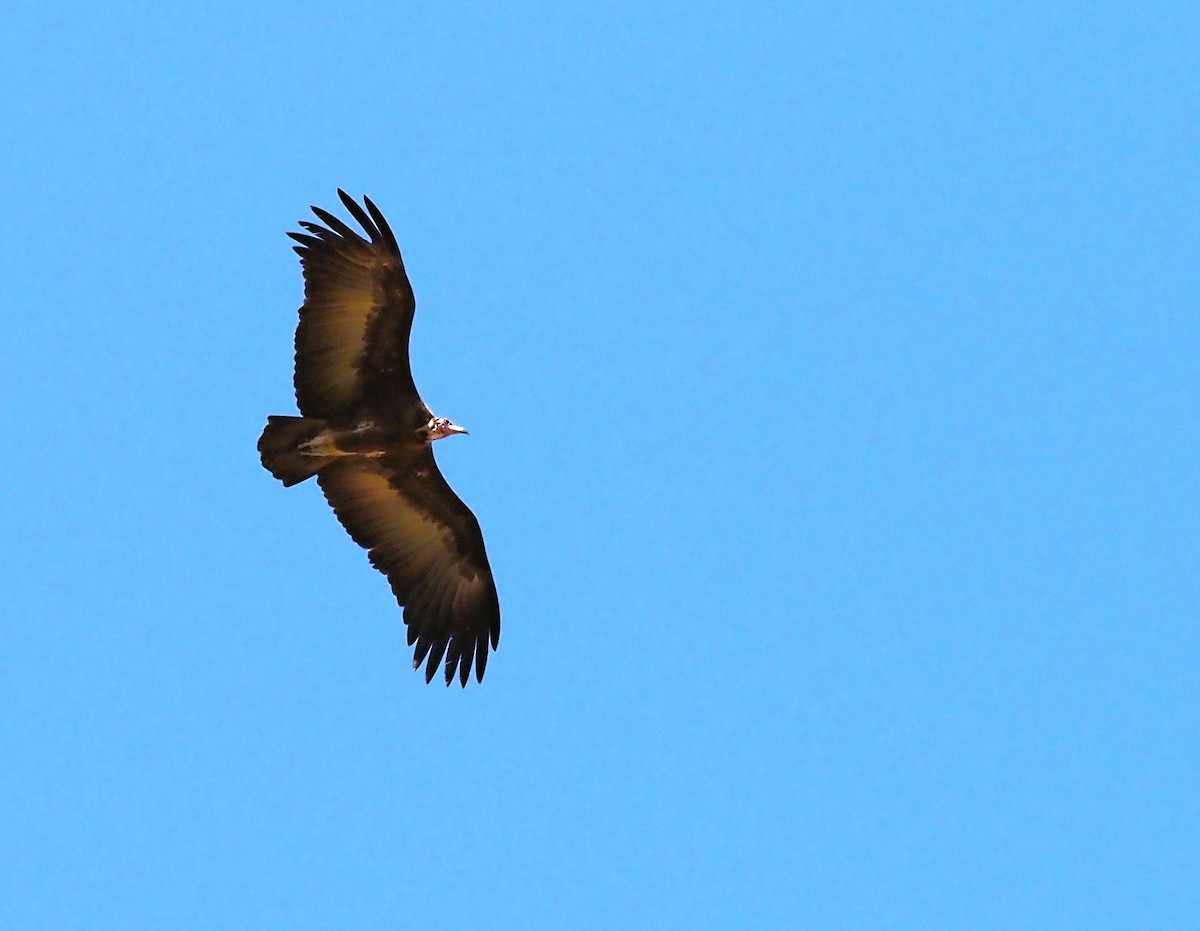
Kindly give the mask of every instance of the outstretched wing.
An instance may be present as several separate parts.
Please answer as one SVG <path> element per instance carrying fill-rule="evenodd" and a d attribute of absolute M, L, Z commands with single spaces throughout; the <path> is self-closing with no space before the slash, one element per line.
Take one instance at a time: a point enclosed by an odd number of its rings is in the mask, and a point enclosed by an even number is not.
<path fill-rule="evenodd" d="M 415 645 L 414 669 L 425 663 L 425 681 L 430 681 L 445 656 L 445 682 L 450 685 L 456 674 L 464 687 L 474 664 L 477 682 L 482 680 L 490 647 L 497 647 L 500 627 L 498 599 L 478 522 L 468 507 L 454 494 L 437 467 L 428 446 L 404 471 L 387 458 L 346 457 L 333 462 L 319 473 L 318 482 L 341 523 L 356 542 L 369 550 L 370 563 L 386 575 L 398 601 L 403 607 L 409 645 Z"/>
<path fill-rule="evenodd" d="M 384 217 L 369 198 L 363 197 L 366 210 L 339 188 L 340 199 L 367 235 L 366 239 L 332 214 L 315 206 L 311 210 L 325 225 L 300 220 L 305 233 L 287 233 L 297 244 L 305 281 L 305 297 L 296 334 L 295 389 L 300 412 L 306 416 L 333 419 L 362 407 L 391 410 L 419 402 L 410 371 L 408 341 L 416 303 L 395 238 Z"/>

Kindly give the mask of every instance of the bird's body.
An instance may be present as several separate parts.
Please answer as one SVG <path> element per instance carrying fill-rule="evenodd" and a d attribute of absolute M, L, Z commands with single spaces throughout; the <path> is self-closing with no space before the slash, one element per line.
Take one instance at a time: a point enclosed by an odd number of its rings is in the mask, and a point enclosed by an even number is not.
<path fill-rule="evenodd" d="M 340 190 L 342 201 L 367 234 L 366 240 L 329 212 L 312 208 L 326 226 L 301 221 L 306 233 L 291 233 L 304 268 L 305 297 L 296 334 L 295 390 L 301 417 L 271 415 L 257 446 L 264 466 L 287 487 L 314 476 L 345 529 L 369 553 L 370 563 L 386 575 L 403 610 L 416 667 L 424 661 L 427 682 L 444 658 L 447 685 L 457 676 L 464 686 L 474 666 L 477 681 L 482 679 L 490 646 L 496 648 L 499 634 L 499 605 L 478 522 L 441 476 L 432 453 L 432 442 L 466 430 L 432 414 L 417 394 L 409 366 L 408 343 L 415 303 L 395 238 L 378 209 L 364 197 L 365 209 Z"/>

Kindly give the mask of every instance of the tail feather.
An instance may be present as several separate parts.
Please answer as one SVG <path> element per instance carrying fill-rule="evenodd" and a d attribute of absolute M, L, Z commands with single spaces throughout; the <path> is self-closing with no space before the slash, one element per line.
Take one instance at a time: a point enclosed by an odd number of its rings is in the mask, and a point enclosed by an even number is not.
<path fill-rule="evenodd" d="M 257 445 L 263 466 L 277 479 L 289 487 L 305 480 L 318 473 L 324 466 L 333 461 L 333 457 L 316 456 L 299 451 L 297 447 L 302 443 L 312 438 L 326 426 L 326 422 L 319 419 L 290 416 L 270 415 Z"/>

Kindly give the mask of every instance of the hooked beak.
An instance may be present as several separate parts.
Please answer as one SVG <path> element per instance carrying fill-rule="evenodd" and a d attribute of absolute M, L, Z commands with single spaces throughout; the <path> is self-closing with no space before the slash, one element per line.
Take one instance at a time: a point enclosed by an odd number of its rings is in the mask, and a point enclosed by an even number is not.
<path fill-rule="evenodd" d="M 467 430 L 443 418 L 433 418 L 430 422 L 416 431 L 418 435 L 423 437 L 426 442 L 432 442 L 454 434 L 467 434 Z"/>

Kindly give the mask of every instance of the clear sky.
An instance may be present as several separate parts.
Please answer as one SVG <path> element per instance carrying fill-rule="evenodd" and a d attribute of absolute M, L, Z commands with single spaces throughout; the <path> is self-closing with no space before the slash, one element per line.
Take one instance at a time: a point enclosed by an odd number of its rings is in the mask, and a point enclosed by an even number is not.
<path fill-rule="evenodd" d="M 1200 219 L 1200 14 L 1194 4 L 1077 2 L 692 4 L 17 3 L 0 33 L 0 154 L 4 183 L 0 699 L 0 928 L 22 929 L 1154 928 L 1200 928 L 1200 466 Z M 411 669 L 398 606 L 311 484 L 285 490 L 260 467 L 254 445 L 267 413 L 293 413 L 291 344 L 302 279 L 284 232 L 341 188 L 376 200 L 397 233 L 419 301 L 411 355 L 424 400 L 472 432 L 438 445 L 440 467 L 482 522 L 501 598 L 504 631 L 482 687 L 427 686 Z"/>

